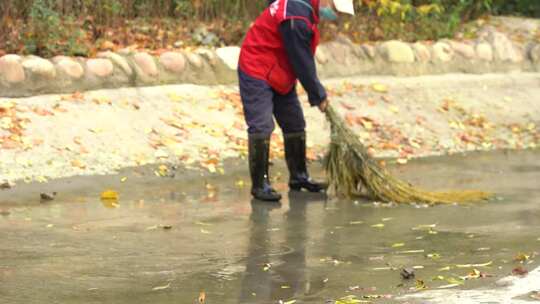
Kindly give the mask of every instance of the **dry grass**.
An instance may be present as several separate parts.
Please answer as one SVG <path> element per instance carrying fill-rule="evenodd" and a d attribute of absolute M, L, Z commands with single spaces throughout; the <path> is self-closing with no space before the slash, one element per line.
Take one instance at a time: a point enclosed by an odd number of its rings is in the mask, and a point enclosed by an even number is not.
<path fill-rule="evenodd" d="M 491 197 L 490 193 L 478 191 L 461 191 L 433 192 L 418 188 L 393 176 L 370 156 L 364 146 L 335 110 L 331 106 L 326 113 L 332 127 L 332 139 L 326 161 L 326 169 L 330 183 L 330 190 L 339 196 L 350 197 L 366 194 L 361 192 L 362 187 L 371 198 L 385 202 L 409 203 L 444 204 L 485 201 Z"/>

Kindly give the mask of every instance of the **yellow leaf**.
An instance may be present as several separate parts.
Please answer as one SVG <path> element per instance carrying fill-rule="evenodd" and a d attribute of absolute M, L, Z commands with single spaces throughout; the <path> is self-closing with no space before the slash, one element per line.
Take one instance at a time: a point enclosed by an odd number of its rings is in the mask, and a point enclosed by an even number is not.
<path fill-rule="evenodd" d="M 107 190 L 101 193 L 101 199 L 104 200 L 118 200 L 119 198 L 119 196 L 117 192 L 113 190 Z"/>
<path fill-rule="evenodd" d="M 380 93 L 387 93 L 388 91 L 388 89 L 386 85 L 377 83 L 378 84 L 373 84 L 372 87 L 373 91 Z"/>
<path fill-rule="evenodd" d="M 396 243 L 392 245 L 392 248 L 397 248 L 405 246 L 405 243 Z"/>
<path fill-rule="evenodd" d="M 405 158 L 399 158 L 398 160 L 397 158 L 397 163 L 401 165 L 404 165 L 408 163 L 408 160 Z"/>
<path fill-rule="evenodd" d="M 377 224 L 371 225 L 371 227 L 376 228 L 383 228 L 385 225 L 382 223 Z"/>
<path fill-rule="evenodd" d="M 170 283 L 166 284 L 168 285 L 155 287 L 151 290 L 156 291 L 164 290 L 170 288 L 171 283 L 170 285 Z"/>
<path fill-rule="evenodd" d="M 243 188 L 245 186 L 245 182 L 242 180 L 238 180 L 237 182 L 236 180 L 235 186 L 239 188 Z"/>

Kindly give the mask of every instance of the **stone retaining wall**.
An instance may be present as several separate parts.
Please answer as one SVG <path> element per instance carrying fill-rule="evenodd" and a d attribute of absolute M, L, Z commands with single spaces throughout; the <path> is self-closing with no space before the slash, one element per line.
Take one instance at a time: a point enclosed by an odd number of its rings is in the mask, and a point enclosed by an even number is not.
<path fill-rule="evenodd" d="M 122 50 L 117 53 L 109 52 L 99 53 L 96 58 L 87 58 L 58 56 L 49 60 L 33 56 L 6 55 L 0 58 L 0 97 L 19 97 L 51 93 L 69 93 L 94 89 L 186 83 L 203 84 L 228 84 L 236 82 L 236 69 L 239 53 L 239 47 L 227 47 L 214 50 L 208 49 L 198 49 L 194 51 L 172 51 L 153 56 L 145 52 Z M 339 37 L 334 41 L 321 45 L 316 56 L 320 74 L 323 78 L 359 75 L 414 75 L 452 73 L 456 72 L 467 73 L 507 72 L 516 71 L 540 71 L 540 44 L 535 42 L 516 43 L 511 41 L 506 35 L 493 29 L 489 29 L 481 32 L 476 40 L 464 41 L 443 40 L 432 42 L 405 43 L 398 41 L 389 41 L 376 44 L 357 45 L 343 37 Z"/>

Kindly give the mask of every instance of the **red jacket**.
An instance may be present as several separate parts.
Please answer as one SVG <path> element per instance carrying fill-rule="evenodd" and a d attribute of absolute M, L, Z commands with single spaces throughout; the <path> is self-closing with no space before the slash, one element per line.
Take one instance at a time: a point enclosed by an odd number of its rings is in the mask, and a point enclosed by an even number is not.
<path fill-rule="evenodd" d="M 312 30 L 314 34 L 312 40 L 312 51 L 314 55 L 319 42 L 320 34 L 318 29 L 319 15 L 318 11 L 319 7 L 319 0 L 276 0 L 259 16 L 248 32 L 242 46 L 239 63 L 240 69 L 247 74 L 252 77 L 266 81 L 274 90 L 281 94 L 286 94 L 290 92 L 296 83 L 297 78 L 289 61 L 279 29 L 280 24 L 286 20 L 296 19 L 303 20 Z M 308 18 L 301 16 L 288 15 L 287 6 L 289 1 L 297 1 L 310 2 L 313 9 L 313 20 L 316 22 L 311 22 Z"/>

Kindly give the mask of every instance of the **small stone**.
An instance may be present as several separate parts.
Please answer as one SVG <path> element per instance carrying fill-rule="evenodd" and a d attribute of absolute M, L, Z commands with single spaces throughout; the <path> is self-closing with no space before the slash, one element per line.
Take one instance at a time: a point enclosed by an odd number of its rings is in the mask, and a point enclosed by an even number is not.
<path fill-rule="evenodd" d="M 57 194 L 56 192 L 51 192 L 53 193 L 42 193 L 40 194 L 40 198 L 42 202 L 46 201 L 50 201 L 54 200 Z"/>
<path fill-rule="evenodd" d="M 176 52 L 166 52 L 161 55 L 159 60 L 160 62 L 166 70 L 176 73 L 180 73 L 185 70 L 185 66 L 186 64 L 184 55 L 180 53 Z"/>
<path fill-rule="evenodd" d="M 128 76 L 131 76 L 133 73 L 132 69 L 129 64 L 125 57 L 122 56 L 116 53 L 108 51 L 109 52 L 101 52 L 97 54 L 98 59 L 99 58 L 106 58 L 110 60 L 115 64 L 121 68 Z"/>
<path fill-rule="evenodd" d="M 471 59 L 475 57 L 475 52 L 474 47 L 470 45 L 465 43 L 454 41 L 450 41 L 451 46 L 456 53 L 464 57 L 464 58 Z"/>
<path fill-rule="evenodd" d="M 361 44 L 363 45 L 361 46 L 364 52 L 370 59 L 374 59 L 376 55 L 376 51 L 374 46 L 365 44 Z"/>
<path fill-rule="evenodd" d="M 530 272 L 522 266 L 520 266 L 522 265 L 518 266 L 512 270 L 512 274 L 515 276 L 525 276 Z"/>
<path fill-rule="evenodd" d="M 398 63 L 410 63 L 414 62 L 415 57 L 413 52 L 410 46 L 406 43 L 399 41 L 395 40 L 391 40 L 383 43 L 380 48 L 383 56 L 387 61 Z"/>
<path fill-rule="evenodd" d="M 412 47 L 414 51 L 416 60 L 420 62 L 426 62 L 431 60 L 431 53 L 428 47 L 425 45 L 421 43 L 417 42 L 412 45 Z"/>
<path fill-rule="evenodd" d="M 407 280 L 415 278 L 415 270 L 412 268 L 403 268 L 400 273 L 402 279 Z"/>
<path fill-rule="evenodd" d="M 238 47 L 225 47 L 221 48 L 218 48 L 216 51 L 217 55 L 230 69 L 235 70 L 237 70 L 240 53 L 240 48 Z"/>
<path fill-rule="evenodd" d="M 99 77 L 106 77 L 110 76 L 113 72 L 114 71 L 114 67 L 111 61 L 107 59 L 89 59 L 86 63 L 88 71 L 93 74 Z"/>
<path fill-rule="evenodd" d="M 36 57 L 24 60 L 22 64 L 24 68 L 28 70 L 33 74 L 37 75 L 41 77 L 52 79 L 56 76 L 56 70 L 53 64 L 49 61 L 42 58 Z"/>
<path fill-rule="evenodd" d="M 434 58 L 439 60 L 443 62 L 447 62 L 452 60 L 454 55 L 454 52 L 450 45 L 444 42 L 438 42 L 433 46 Z"/>
<path fill-rule="evenodd" d="M 152 56 L 147 53 L 143 52 L 139 52 L 134 55 L 133 58 L 135 62 L 144 74 L 150 76 L 157 76 L 158 74 L 158 69 L 156 64 Z"/>
<path fill-rule="evenodd" d="M 65 59 L 60 59 L 60 60 L 57 64 L 59 68 L 69 76 L 72 78 L 77 79 L 81 78 L 84 74 L 84 70 L 82 66 L 77 62 L 67 57 L 63 58 Z"/>
<path fill-rule="evenodd" d="M 202 68 L 203 64 L 203 62 L 201 58 L 198 54 L 192 53 L 188 53 L 187 56 L 189 63 L 193 65 L 194 67 L 198 68 Z"/>
<path fill-rule="evenodd" d="M 4 56 L 0 58 L 0 77 L 4 78 L 7 82 L 12 83 L 19 83 L 25 80 L 25 73 L 23 67 L 20 62 L 21 62 L 21 57 L 17 55 L 10 54 Z"/>
<path fill-rule="evenodd" d="M 12 187 L 12 184 L 10 182 L 6 181 L 1 183 L 0 184 L 0 190 L 4 190 L 13 188 Z"/>
<path fill-rule="evenodd" d="M 493 51 L 491 45 L 490 45 L 487 43 L 480 43 L 476 45 L 476 53 L 479 59 L 486 61 L 492 61 L 493 59 Z"/>

